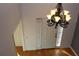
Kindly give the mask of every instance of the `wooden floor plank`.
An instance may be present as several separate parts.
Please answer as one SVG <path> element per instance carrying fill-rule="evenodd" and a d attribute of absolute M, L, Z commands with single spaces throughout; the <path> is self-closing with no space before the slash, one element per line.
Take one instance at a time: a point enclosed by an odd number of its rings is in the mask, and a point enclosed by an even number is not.
<path fill-rule="evenodd" d="M 22 47 L 20 46 L 16 47 L 16 49 L 17 53 L 21 56 L 75 56 L 75 54 L 73 52 L 70 48 L 55 48 L 43 49 L 37 50 L 27 51 L 23 51 Z"/>

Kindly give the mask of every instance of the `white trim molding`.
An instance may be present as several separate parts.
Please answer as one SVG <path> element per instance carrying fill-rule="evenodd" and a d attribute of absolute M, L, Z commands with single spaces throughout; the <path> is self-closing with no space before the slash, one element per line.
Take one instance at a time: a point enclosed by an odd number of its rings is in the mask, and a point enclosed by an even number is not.
<path fill-rule="evenodd" d="M 71 47 L 70 48 L 76 56 L 78 56 L 74 49 Z"/>
<path fill-rule="evenodd" d="M 63 31 L 63 27 L 59 26 L 58 25 L 57 32 L 56 42 L 56 46 L 59 47 L 60 47 L 62 38 Z"/>

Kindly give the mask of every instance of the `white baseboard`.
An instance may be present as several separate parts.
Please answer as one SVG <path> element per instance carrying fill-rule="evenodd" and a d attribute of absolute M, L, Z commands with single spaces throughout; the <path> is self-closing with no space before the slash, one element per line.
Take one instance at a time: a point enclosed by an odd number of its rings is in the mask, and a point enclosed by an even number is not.
<path fill-rule="evenodd" d="M 71 46 L 70 48 L 77 57 L 78 55 L 77 54 Z"/>

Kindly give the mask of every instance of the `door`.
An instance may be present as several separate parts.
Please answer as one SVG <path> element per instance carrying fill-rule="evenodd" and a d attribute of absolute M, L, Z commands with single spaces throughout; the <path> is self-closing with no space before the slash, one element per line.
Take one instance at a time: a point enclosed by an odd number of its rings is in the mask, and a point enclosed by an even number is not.
<path fill-rule="evenodd" d="M 55 48 L 56 43 L 55 39 L 56 41 L 55 36 L 55 29 L 52 27 L 48 27 L 46 19 L 42 18 L 37 18 L 36 21 L 36 27 L 37 33 L 36 31 L 37 36 L 35 37 L 39 37 L 37 39 L 37 45 L 36 43 L 37 47 L 40 47 L 37 49 L 43 49 L 47 48 L 45 49 L 50 48 Z"/>
<path fill-rule="evenodd" d="M 56 41 L 55 36 L 55 31 L 54 27 L 48 27 L 46 19 L 42 18 L 31 19 L 33 20 L 32 22 L 30 18 L 27 19 L 29 20 L 23 20 L 23 28 L 22 26 L 24 35 L 23 38 L 24 36 L 24 42 L 23 40 L 24 44 L 23 47 L 24 45 L 23 49 L 24 48 L 23 50 L 32 50 L 43 49 L 47 48 L 45 49 L 50 48 L 55 48 L 55 42 L 56 44 L 55 39 Z"/>

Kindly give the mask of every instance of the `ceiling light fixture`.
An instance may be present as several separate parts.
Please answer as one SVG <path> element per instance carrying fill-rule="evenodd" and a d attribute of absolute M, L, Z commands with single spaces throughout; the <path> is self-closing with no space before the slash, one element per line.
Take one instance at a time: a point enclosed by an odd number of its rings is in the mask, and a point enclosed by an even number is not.
<path fill-rule="evenodd" d="M 50 25 L 50 27 L 54 25 L 55 25 L 55 27 L 56 29 L 58 25 L 59 25 L 64 28 L 66 28 L 68 25 L 71 18 L 71 17 L 68 10 L 63 10 L 62 3 L 58 3 L 56 7 L 56 9 L 52 10 L 51 10 L 49 15 L 47 15 L 48 20 L 47 21 L 49 27 Z"/>

